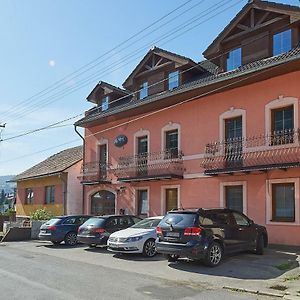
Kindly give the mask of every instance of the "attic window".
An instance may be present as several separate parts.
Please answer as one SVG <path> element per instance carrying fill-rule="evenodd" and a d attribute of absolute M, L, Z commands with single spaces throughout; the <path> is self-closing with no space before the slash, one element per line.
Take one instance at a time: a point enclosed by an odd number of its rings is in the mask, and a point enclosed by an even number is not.
<path fill-rule="evenodd" d="M 179 85 L 179 71 L 177 71 L 169 73 L 168 80 L 168 86 L 169 90 L 172 90 L 178 87 Z"/>
<path fill-rule="evenodd" d="M 242 49 L 240 48 L 236 48 L 228 53 L 227 62 L 227 71 L 233 70 L 241 66 L 242 64 Z"/>
<path fill-rule="evenodd" d="M 143 99 L 148 96 L 148 82 L 145 82 L 141 84 L 139 92 L 139 99 Z"/>
<path fill-rule="evenodd" d="M 277 55 L 290 51 L 292 47 L 292 34 L 291 29 L 273 35 L 273 54 L 274 56 Z"/>
<path fill-rule="evenodd" d="M 103 98 L 102 99 L 101 105 L 102 111 L 106 111 L 108 109 L 109 105 L 109 96 L 106 96 Z"/>

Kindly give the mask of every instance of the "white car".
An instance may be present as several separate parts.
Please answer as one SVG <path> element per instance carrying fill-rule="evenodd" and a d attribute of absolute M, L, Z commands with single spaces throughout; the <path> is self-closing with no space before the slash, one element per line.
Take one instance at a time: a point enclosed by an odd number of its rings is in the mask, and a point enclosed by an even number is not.
<path fill-rule="evenodd" d="M 156 253 L 155 240 L 157 236 L 156 233 L 156 228 L 159 223 L 162 220 L 163 216 L 159 216 L 155 217 L 150 217 L 145 219 L 126 229 L 118 231 L 110 235 L 107 243 L 109 251 L 120 253 L 142 253 L 148 257 L 153 257 Z"/>

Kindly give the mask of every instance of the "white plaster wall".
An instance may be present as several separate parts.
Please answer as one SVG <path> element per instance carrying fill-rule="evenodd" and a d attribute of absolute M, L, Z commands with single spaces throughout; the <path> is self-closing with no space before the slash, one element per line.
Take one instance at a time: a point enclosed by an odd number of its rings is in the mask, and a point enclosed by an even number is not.
<path fill-rule="evenodd" d="M 82 160 L 81 160 L 66 170 L 67 174 L 67 186 L 66 207 L 66 212 L 68 215 L 71 214 L 82 214 L 82 206 L 83 190 L 81 182 L 80 184 L 80 179 L 78 179 L 78 176 L 80 176 L 80 172 L 82 163 Z"/>

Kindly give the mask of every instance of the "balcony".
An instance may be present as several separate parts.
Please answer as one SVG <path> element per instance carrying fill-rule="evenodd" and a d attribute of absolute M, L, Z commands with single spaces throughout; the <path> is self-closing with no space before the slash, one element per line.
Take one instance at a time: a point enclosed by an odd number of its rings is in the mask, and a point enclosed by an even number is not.
<path fill-rule="evenodd" d="M 81 170 L 81 174 L 79 177 L 83 185 L 92 185 L 104 183 L 111 183 L 112 178 L 110 169 L 108 165 L 106 164 L 101 164 L 101 163 L 97 161 L 98 162 L 89 162 L 82 165 Z"/>
<path fill-rule="evenodd" d="M 176 149 L 171 149 L 160 152 L 152 153 L 145 153 L 134 156 L 120 157 L 117 168 L 115 170 L 115 174 L 118 178 L 119 181 L 126 182 L 151 181 L 149 180 L 161 180 L 182 179 L 184 170 L 183 166 L 182 153 Z"/>
<path fill-rule="evenodd" d="M 300 147 L 299 142 L 300 136 L 300 129 L 294 130 L 279 131 L 269 134 L 231 139 L 219 142 L 210 143 L 206 145 L 204 158 L 201 163 L 201 166 L 205 169 L 204 174 L 214 176 L 225 174 L 257 172 L 264 172 L 273 169 L 285 169 L 300 166 Z"/>

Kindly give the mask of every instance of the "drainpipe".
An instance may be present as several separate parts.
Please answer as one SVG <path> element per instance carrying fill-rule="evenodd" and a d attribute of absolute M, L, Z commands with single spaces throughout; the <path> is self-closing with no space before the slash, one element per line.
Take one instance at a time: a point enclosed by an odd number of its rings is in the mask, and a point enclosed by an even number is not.
<path fill-rule="evenodd" d="M 85 139 L 80 133 L 77 129 L 77 127 L 78 126 L 74 125 L 74 129 L 75 131 L 83 141 L 83 165 L 85 162 Z M 85 185 L 82 185 L 82 193 L 83 191 L 82 200 L 82 212 L 84 215 L 85 211 Z"/>
<path fill-rule="evenodd" d="M 67 215 L 67 180 L 65 180 L 63 175 L 65 174 L 59 174 L 59 177 L 63 183 L 63 215 Z"/>

